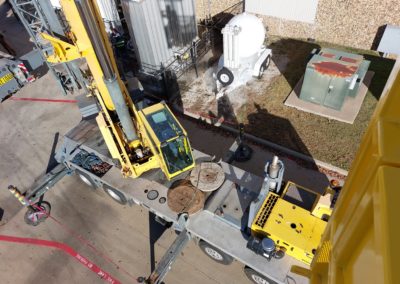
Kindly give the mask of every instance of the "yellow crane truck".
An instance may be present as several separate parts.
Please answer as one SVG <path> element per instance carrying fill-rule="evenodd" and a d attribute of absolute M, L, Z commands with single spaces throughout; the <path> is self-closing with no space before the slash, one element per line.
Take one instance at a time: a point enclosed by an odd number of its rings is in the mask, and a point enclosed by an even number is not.
<path fill-rule="evenodd" d="M 84 57 L 90 69 L 90 94 L 96 98 L 100 111 L 96 118 L 83 120 L 64 137 L 64 143 L 56 155 L 59 165 L 39 181 L 37 186 L 20 195 L 15 187 L 9 188 L 27 206 L 43 199 L 43 194 L 67 173 L 77 173 L 89 186 L 104 190 L 113 199 L 121 204 L 140 205 L 154 213 L 164 222 L 169 223 L 180 233 L 152 273 L 146 280 L 150 283 L 160 283 L 187 242 L 192 238 L 208 256 L 222 264 L 229 264 L 235 259 L 244 264 L 247 276 L 255 283 L 354 283 L 400 283 L 400 272 L 395 266 L 399 247 L 400 231 L 395 220 L 399 214 L 398 203 L 400 196 L 397 179 L 400 174 L 400 84 L 399 61 L 395 66 L 373 116 L 349 175 L 340 195 L 329 187 L 322 195 L 291 182 L 284 182 L 284 163 L 276 157 L 265 165 L 265 177 L 260 177 L 221 161 L 218 166 L 223 177 L 215 193 L 203 193 L 204 205 L 196 214 L 172 211 L 168 204 L 168 193 L 174 180 L 187 178 L 185 174 L 195 166 L 211 160 L 208 155 L 191 148 L 185 131 L 164 102 L 138 109 L 134 104 L 118 74 L 112 51 L 94 0 L 61 0 L 62 9 L 69 26 L 65 40 L 42 34 L 53 45 L 53 53 L 46 56 L 50 62 L 63 62 Z M 151 170 L 161 170 L 167 178 L 162 177 Z M 30 207 L 27 214 L 36 214 L 35 208 Z"/>

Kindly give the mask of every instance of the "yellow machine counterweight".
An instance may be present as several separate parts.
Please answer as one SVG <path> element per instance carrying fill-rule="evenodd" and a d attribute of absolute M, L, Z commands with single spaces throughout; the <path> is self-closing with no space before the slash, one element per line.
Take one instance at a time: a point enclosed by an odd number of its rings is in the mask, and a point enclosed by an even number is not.
<path fill-rule="evenodd" d="M 123 176 L 137 177 L 148 170 L 160 168 L 168 179 L 172 178 L 194 167 L 194 161 L 186 132 L 179 123 L 165 103 L 159 103 L 138 111 L 133 103 L 125 86 L 119 76 L 112 49 L 96 4 L 93 0 L 61 0 L 62 9 L 69 25 L 68 42 L 43 34 L 43 37 L 53 45 L 55 52 L 47 57 L 48 62 L 64 62 L 84 57 L 86 59 L 93 80 L 89 88 L 93 96 L 95 96 L 102 110 L 97 117 L 96 120 L 110 152 L 113 158 L 120 160 Z"/>
<path fill-rule="evenodd" d="M 271 192 L 269 192 L 253 221 L 251 227 L 252 235 L 260 239 L 267 237 L 274 241 L 279 250 L 283 250 L 287 254 L 309 265 L 313 259 L 321 238 L 326 226 L 331 210 L 329 206 L 322 203 L 323 200 L 320 195 L 296 184 L 289 181 L 281 195 Z M 295 199 L 294 196 L 300 196 L 303 198 Z"/>

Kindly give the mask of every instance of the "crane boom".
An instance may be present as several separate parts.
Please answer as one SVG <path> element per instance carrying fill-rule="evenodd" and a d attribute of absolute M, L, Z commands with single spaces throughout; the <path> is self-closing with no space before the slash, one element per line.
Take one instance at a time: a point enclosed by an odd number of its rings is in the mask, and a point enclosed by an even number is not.
<path fill-rule="evenodd" d="M 164 102 L 138 110 L 132 100 L 124 84 L 120 78 L 111 47 L 96 3 L 92 0 L 61 0 L 61 5 L 69 26 L 69 32 L 66 34 L 70 42 L 55 38 L 47 34 L 42 36 L 53 45 L 54 53 L 48 56 L 47 60 L 51 62 L 64 62 L 84 57 L 86 60 L 93 78 L 93 82 L 89 88 L 101 107 L 101 111 L 96 119 L 112 157 L 119 160 L 124 176 L 138 177 L 143 173 L 151 169 L 161 168 L 168 180 L 194 167 L 194 162 L 186 132 Z"/>

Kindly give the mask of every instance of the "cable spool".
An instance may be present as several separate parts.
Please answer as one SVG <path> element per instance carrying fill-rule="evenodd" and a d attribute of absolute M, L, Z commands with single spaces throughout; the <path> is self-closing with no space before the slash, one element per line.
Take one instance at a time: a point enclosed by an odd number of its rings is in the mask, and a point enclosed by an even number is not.
<path fill-rule="evenodd" d="M 192 171 L 190 175 L 190 180 L 191 184 L 200 190 L 206 192 L 210 192 L 216 190 L 221 187 L 224 182 L 225 178 L 225 174 L 221 166 L 215 163 L 209 162 L 203 162 L 197 165 Z"/>
<path fill-rule="evenodd" d="M 187 213 L 190 215 L 195 213 L 203 209 L 205 201 L 205 197 L 204 193 L 192 185 L 190 181 L 186 180 L 180 180 L 175 182 L 168 191 L 167 196 L 167 204 L 171 210 L 177 213 Z"/>

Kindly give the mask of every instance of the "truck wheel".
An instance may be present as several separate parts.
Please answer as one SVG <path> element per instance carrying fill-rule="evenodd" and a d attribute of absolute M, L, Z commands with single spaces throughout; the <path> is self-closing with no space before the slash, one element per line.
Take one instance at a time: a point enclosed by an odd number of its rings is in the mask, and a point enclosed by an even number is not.
<path fill-rule="evenodd" d="M 249 280 L 253 282 L 251 283 L 262 284 L 276 284 L 278 283 L 261 274 L 257 272 L 249 267 L 245 267 L 244 270 L 245 273 Z"/>
<path fill-rule="evenodd" d="M 234 78 L 234 76 L 232 72 L 228 69 L 225 67 L 224 67 L 218 71 L 217 76 L 218 79 L 223 86 L 225 86 L 229 85 L 233 82 Z"/>
<path fill-rule="evenodd" d="M 77 170 L 76 172 L 78 176 L 85 184 L 94 189 L 98 188 L 97 187 L 97 186 L 94 182 L 90 177 L 90 176 L 85 173 L 81 172 Z"/>
<path fill-rule="evenodd" d="M 204 241 L 200 241 L 199 244 L 200 249 L 209 257 L 215 261 L 219 263 L 224 265 L 228 265 L 232 263 L 233 262 L 233 258 L 230 256 L 224 253 L 218 249 L 212 246 L 206 242 Z"/>
<path fill-rule="evenodd" d="M 106 194 L 119 204 L 124 205 L 127 203 L 127 199 L 123 193 L 105 184 L 104 183 L 103 188 Z"/>

